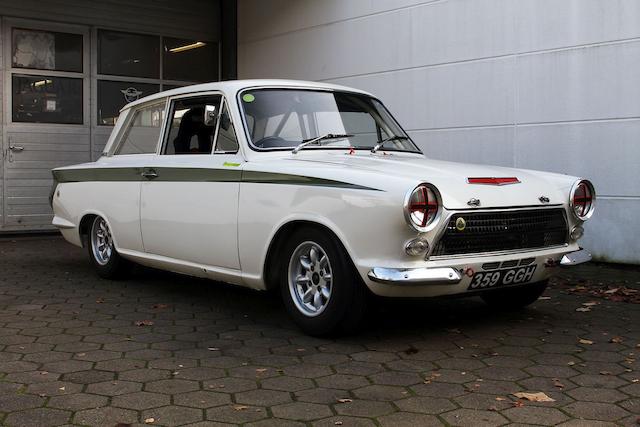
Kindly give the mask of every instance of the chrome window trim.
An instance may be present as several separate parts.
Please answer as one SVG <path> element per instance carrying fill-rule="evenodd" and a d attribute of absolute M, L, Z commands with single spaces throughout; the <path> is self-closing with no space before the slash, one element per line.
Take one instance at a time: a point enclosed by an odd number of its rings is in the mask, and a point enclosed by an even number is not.
<path fill-rule="evenodd" d="M 114 143 L 110 151 L 109 157 L 132 155 L 157 155 L 159 144 L 163 137 L 164 130 L 166 125 L 166 121 L 168 102 L 168 97 L 163 97 L 165 98 L 151 100 L 129 109 L 126 118 L 126 120 L 122 125 L 118 131 L 118 134 Z M 160 105 L 164 104 L 165 117 L 161 125 L 155 152 L 149 153 L 140 153 L 118 154 L 118 150 L 121 148 L 124 141 L 123 137 L 127 132 L 133 119 L 135 118 L 136 113 L 143 109 L 156 105 Z"/>
<path fill-rule="evenodd" d="M 290 151 L 295 147 L 286 147 L 264 148 L 256 147 L 250 135 L 241 96 L 244 92 L 249 91 L 269 89 L 294 90 L 336 93 L 336 92 L 345 93 L 368 97 L 375 100 L 380 103 L 396 126 L 402 131 L 417 151 L 401 150 L 385 150 L 395 152 L 425 155 L 422 151 L 381 100 L 370 94 L 356 90 L 326 88 L 320 87 L 304 87 L 292 85 L 266 85 L 264 86 L 257 86 L 245 87 L 237 91 L 236 96 L 236 101 L 238 110 L 242 122 L 242 126 L 247 144 L 252 151 L 259 152 Z M 349 147 L 321 147 L 320 150 L 344 150 Z M 365 150 L 370 151 L 370 148 L 356 148 L 356 150 Z"/>

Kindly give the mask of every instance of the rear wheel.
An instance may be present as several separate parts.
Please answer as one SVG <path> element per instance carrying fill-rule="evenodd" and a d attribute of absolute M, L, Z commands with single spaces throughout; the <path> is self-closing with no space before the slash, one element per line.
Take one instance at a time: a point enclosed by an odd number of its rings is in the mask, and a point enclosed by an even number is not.
<path fill-rule="evenodd" d="M 348 255 L 340 243 L 328 233 L 312 227 L 304 227 L 296 231 L 285 245 L 280 264 L 280 287 L 283 300 L 288 312 L 305 333 L 318 336 L 352 332 L 358 329 L 365 315 L 367 295 L 366 288 L 351 263 Z"/>
<path fill-rule="evenodd" d="M 99 276 L 108 279 L 113 279 L 121 277 L 127 266 L 127 262 L 120 256 L 115 248 L 110 228 L 104 218 L 97 216 L 92 222 L 89 230 L 88 241 L 88 250 L 90 259 Z"/>
<path fill-rule="evenodd" d="M 544 292 L 548 283 L 548 279 L 540 282 L 504 289 L 488 291 L 482 294 L 481 297 L 487 304 L 494 308 L 502 310 L 516 310 L 528 306 L 537 300 Z"/>

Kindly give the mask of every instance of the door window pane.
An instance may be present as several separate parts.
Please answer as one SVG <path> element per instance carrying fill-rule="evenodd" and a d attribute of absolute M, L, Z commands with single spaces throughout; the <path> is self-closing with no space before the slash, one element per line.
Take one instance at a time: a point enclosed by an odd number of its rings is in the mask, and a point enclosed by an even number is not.
<path fill-rule="evenodd" d="M 216 153 L 221 152 L 219 153 L 237 152 L 239 148 L 235 132 L 235 128 L 231 119 L 226 103 L 224 103 L 221 115 L 219 121 L 220 121 L 215 151 Z"/>
<path fill-rule="evenodd" d="M 163 102 L 138 109 L 134 114 L 126 129 L 121 142 L 115 154 L 142 154 L 155 153 L 157 146 L 164 117 L 165 103 Z"/>
<path fill-rule="evenodd" d="M 12 122 L 42 123 L 83 124 L 83 88 L 82 79 L 78 78 L 49 77 L 45 76 L 33 76 L 14 74 L 12 78 Z"/>
<path fill-rule="evenodd" d="M 82 57 L 83 47 L 83 36 L 78 34 L 22 29 L 13 28 L 12 33 L 12 66 L 16 68 L 25 68 L 49 70 L 79 72 L 83 71 Z"/>
<path fill-rule="evenodd" d="M 177 39 L 165 37 L 163 39 L 164 50 L 163 55 L 163 79 L 202 82 L 218 81 L 218 44 L 214 42 L 205 42 L 193 40 Z"/>
<path fill-rule="evenodd" d="M 102 30 L 98 30 L 98 73 L 123 76 L 159 78 L 159 48 L 160 40 L 158 36 L 135 34 Z"/>
<path fill-rule="evenodd" d="M 179 154 L 208 154 L 212 153 L 213 137 L 217 123 L 204 124 L 204 114 L 206 106 L 214 106 L 216 113 L 219 111 L 221 96 L 207 96 L 176 100 L 173 105 L 173 111 L 167 136 L 167 141 L 164 150 L 164 154 L 170 155 Z"/>
<path fill-rule="evenodd" d="M 98 118 L 98 125 L 114 125 L 120 110 L 126 104 L 137 100 L 143 97 L 159 92 L 159 85 L 155 84 L 124 82 L 100 80 L 97 84 Z"/>

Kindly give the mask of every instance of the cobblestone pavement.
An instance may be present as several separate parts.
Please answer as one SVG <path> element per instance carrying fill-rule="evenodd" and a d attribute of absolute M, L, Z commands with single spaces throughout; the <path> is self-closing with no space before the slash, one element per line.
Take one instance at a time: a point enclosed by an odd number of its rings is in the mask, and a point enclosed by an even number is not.
<path fill-rule="evenodd" d="M 513 423 L 577 426 L 636 425 L 640 416 L 640 373 L 637 360 L 640 353 L 640 305 L 567 293 L 567 289 L 579 279 L 639 287 L 640 270 L 594 265 L 566 273 L 532 308 L 516 313 L 494 314 L 476 298 L 386 302 L 378 308 L 368 330 L 357 336 L 335 340 L 314 339 L 300 333 L 288 320 L 278 299 L 272 295 L 140 268 L 128 280 L 116 282 L 99 279 L 90 268 L 84 252 L 55 237 L 0 238 L 0 424 L 14 426 L 82 425 L 121 426 L 138 424 L 212 426 L 241 423 L 254 426 L 341 425 L 421 426 L 444 425 L 489 426 Z M 538 402 L 515 398 L 517 392 L 543 392 L 554 401 Z"/>

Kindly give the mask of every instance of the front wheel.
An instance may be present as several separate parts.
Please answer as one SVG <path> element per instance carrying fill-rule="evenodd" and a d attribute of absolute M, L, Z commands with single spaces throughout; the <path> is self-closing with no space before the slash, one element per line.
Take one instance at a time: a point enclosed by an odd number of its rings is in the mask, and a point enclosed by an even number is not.
<path fill-rule="evenodd" d="M 548 279 L 540 282 L 504 289 L 488 291 L 480 295 L 483 300 L 491 307 L 501 310 L 516 310 L 528 306 L 537 300 L 544 292 L 548 283 Z"/>
<path fill-rule="evenodd" d="M 90 259 L 99 276 L 104 278 L 111 279 L 120 278 L 126 269 L 127 263 L 118 253 L 114 245 L 111 231 L 107 223 L 104 218 L 97 216 L 91 224 L 88 239 L 88 250 Z"/>
<path fill-rule="evenodd" d="M 305 333 L 318 336 L 353 332 L 358 329 L 365 314 L 367 295 L 366 288 L 350 261 L 348 254 L 337 240 L 327 233 L 315 228 L 307 227 L 297 230 L 285 245 L 280 265 L 280 289 L 284 303 L 289 313 Z"/>

